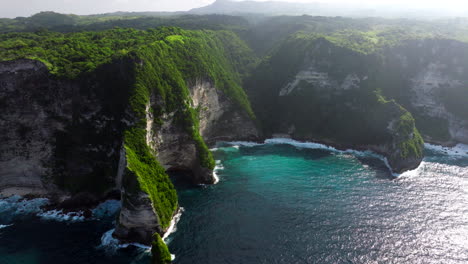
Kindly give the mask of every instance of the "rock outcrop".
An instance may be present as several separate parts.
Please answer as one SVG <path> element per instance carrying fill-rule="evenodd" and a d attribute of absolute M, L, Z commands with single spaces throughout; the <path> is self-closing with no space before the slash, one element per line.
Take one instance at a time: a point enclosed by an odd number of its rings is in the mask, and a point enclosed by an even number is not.
<path fill-rule="evenodd" d="M 309 39 L 302 37 L 287 40 L 267 61 L 265 61 L 246 83 L 257 115 L 263 126 L 265 135 L 287 134 L 294 139 L 320 142 L 340 148 L 370 149 L 386 157 L 393 171 L 398 173 L 415 168 L 422 162 L 424 143 L 415 126 L 414 120 L 410 113 L 396 102 L 386 100 L 378 91 L 376 70 L 380 64 L 376 57 L 338 46 L 325 39 L 313 37 Z"/>
<path fill-rule="evenodd" d="M 200 133 L 204 139 L 208 144 L 212 144 L 218 141 L 232 141 L 236 140 L 251 141 L 255 141 L 260 140 L 261 136 L 254 121 L 249 117 L 245 111 L 239 111 L 237 106 L 220 90 L 215 88 L 210 81 L 197 80 L 191 86 L 190 90 L 194 108 L 199 109 L 200 123 Z"/>
<path fill-rule="evenodd" d="M 468 143 L 468 109 L 466 101 L 468 94 L 468 45 L 464 43 L 453 40 L 427 39 L 406 41 L 395 47 L 390 48 L 385 51 L 385 60 L 382 69 L 380 86 L 389 97 L 394 98 L 406 108 L 415 116 L 418 127 L 421 131 L 426 141 L 444 145 L 452 145 L 458 143 Z"/>

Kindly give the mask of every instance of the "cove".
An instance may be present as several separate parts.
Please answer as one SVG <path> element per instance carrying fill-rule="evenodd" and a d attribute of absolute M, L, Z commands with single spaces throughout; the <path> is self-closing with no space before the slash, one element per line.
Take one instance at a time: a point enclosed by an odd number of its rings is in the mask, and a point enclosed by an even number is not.
<path fill-rule="evenodd" d="M 167 240 L 171 253 L 176 255 L 175 263 L 371 263 L 375 262 L 396 263 L 443 263 L 448 260 L 453 263 L 466 263 L 468 259 L 468 244 L 464 241 L 468 234 L 468 223 L 464 217 L 468 212 L 468 160 L 466 152 L 448 153 L 433 147 L 426 149 L 426 158 L 418 169 L 397 178 L 391 174 L 383 161 L 372 155 L 357 155 L 325 149 L 307 148 L 285 144 L 237 145 L 223 143 L 213 152 L 218 164 L 217 174 L 221 181 L 216 185 L 196 188 L 176 182 L 181 206 L 185 209 L 176 231 Z"/>

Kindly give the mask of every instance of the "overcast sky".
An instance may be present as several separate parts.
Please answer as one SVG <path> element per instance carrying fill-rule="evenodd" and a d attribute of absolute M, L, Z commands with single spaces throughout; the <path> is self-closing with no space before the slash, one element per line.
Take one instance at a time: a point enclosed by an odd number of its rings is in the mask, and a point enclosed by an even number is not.
<path fill-rule="evenodd" d="M 53 11 L 63 13 L 86 14 L 94 14 L 121 11 L 184 11 L 192 8 L 204 6 L 214 2 L 214 0 L 0 0 L 0 17 L 7 17 L 28 16 L 41 11 Z M 408 7 L 442 7 L 460 10 L 464 9 L 468 11 L 468 0 L 367 0 L 281 0 L 279 1 L 298 2 L 309 2 L 354 3 L 361 5 L 390 4 L 394 5 L 399 4 Z"/>

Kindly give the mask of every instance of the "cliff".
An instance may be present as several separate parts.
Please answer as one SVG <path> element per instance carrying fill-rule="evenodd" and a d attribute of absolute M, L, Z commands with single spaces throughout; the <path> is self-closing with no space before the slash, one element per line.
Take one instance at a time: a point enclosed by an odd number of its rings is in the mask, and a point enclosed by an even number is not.
<path fill-rule="evenodd" d="M 382 89 L 387 96 L 395 99 L 412 112 L 416 119 L 417 126 L 421 131 L 426 141 L 444 145 L 452 145 L 458 143 L 468 143 L 468 110 L 466 100 L 468 93 L 468 73 L 468 45 L 459 41 L 439 39 L 415 39 L 402 42 L 395 46 L 387 48 L 384 52 L 385 58 L 380 77 Z"/>
<path fill-rule="evenodd" d="M 322 142 L 341 148 L 370 149 L 386 157 L 393 171 L 398 173 L 418 167 L 423 157 L 423 136 L 427 141 L 449 144 L 467 141 L 466 72 L 466 45 L 455 41 L 427 40 L 405 41 L 380 49 L 374 47 L 365 52 L 366 46 L 311 34 L 295 34 L 280 42 L 259 65 L 254 54 L 238 36 L 229 31 L 189 31 L 170 27 L 142 31 L 127 29 L 65 34 L 51 32 L 14 34 L 0 42 L 0 54 L 5 61 L 0 62 L 0 152 L 0 193 L 4 196 L 17 194 L 49 197 L 58 207 L 69 206 L 84 207 L 91 206 L 117 192 L 121 196 L 122 205 L 114 235 L 121 240 L 154 245 L 155 261 L 167 262 L 167 249 L 161 243 L 161 239 L 178 207 L 177 194 L 168 176 L 167 171 L 184 171 L 188 181 L 197 184 L 211 184 L 215 182 L 213 175 L 214 161 L 208 146 L 220 141 L 248 140 L 255 141 L 277 134 L 287 134 L 296 139 Z M 445 44 L 459 52 L 453 53 L 444 48 Z"/>
<path fill-rule="evenodd" d="M 259 136 L 249 102 L 239 83 L 241 71 L 237 72 L 234 66 L 241 66 L 248 50 L 242 46 L 237 49 L 227 49 L 231 43 L 239 42 L 234 34 L 223 32 L 209 32 L 185 31 L 171 28 L 152 32 L 158 40 L 118 55 L 85 72 L 83 68 L 65 67 L 46 61 L 19 59 L 0 63 L 0 98 L 2 143 L 0 161 L 0 190 L 3 196 L 18 194 L 50 197 L 60 208 L 63 204 L 92 205 L 116 190 L 121 193 L 122 206 L 114 236 L 124 241 L 150 244 L 157 234 L 163 235 L 178 207 L 177 195 L 166 171 L 183 169 L 191 182 L 209 184 L 214 183 L 213 171 L 214 161 L 205 142 L 220 140 L 255 139 Z"/>
<path fill-rule="evenodd" d="M 395 101 L 386 100 L 380 93 L 377 83 L 377 69 L 380 64 L 377 57 L 336 45 L 322 37 L 298 34 L 289 39 L 273 52 L 270 58 L 264 61 L 246 83 L 255 110 L 263 126 L 263 131 L 266 135 L 279 134 L 288 134 L 293 138 L 301 140 L 309 140 L 322 142 L 343 148 L 370 149 L 386 157 L 394 172 L 398 173 L 418 167 L 423 157 L 423 141 L 416 128 L 412 115 Z"/>

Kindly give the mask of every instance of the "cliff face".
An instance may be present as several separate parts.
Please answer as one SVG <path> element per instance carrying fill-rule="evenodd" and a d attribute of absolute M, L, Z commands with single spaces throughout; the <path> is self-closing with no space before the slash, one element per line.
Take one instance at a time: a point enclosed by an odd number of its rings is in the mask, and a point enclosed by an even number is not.
<path fill-rule="evenodd" d="M 370 149 L 387 157 L 393 170 L 398 173 L 415 168 L 420 164 L 423 156 L 423 142 L 415 126 L 412 115 L 394 101 L 388 101 L 379 94 L 376 83 L 376 70 L 380 62 L 374 56 L 362 54 L 349 49 L 337 46 L 322 38 L 312 37 L 308 39 L 303 37 L 289 40 L 273 54 L 271 58 L 262 64 L 247 84 L 257 115 L 262 122 L 265 134 L 287 134 L 296 139 L 322 142 L 343 148 Z"/>
<path fill-rule="evenodd" d="M 97 81 L 91 75 L 87 82 L 62 80 L 50 76 L 46 67 L 40 62 L 29 60 L 19 60 L 0 63 L 0 78 L 2 85 L 0 94 L 1 106 L 1 135 L 3 144 L 1 145 L 0 188 L 3 194 L 55 194 L 62 196 L 72 193 L 85 192 L 92 194 L 103 194 L 115 186 L 115 176 L 117 169 L 118 154 L 116 150 L 121 143 L 122 111 L 114 111 L 109 106 L 119 102 L 113 98 L 102 98 L 100 92 L 104 90 L 101 80 Z M 107 81 L 104 75 L 102 82 Z M 89 88 L 91 82 L 94 89 Z M 117 95 L 118 85 L 115 90 Z"/>
<path fill-rule="evenodd" d="M 212 169 L 201 166 L 200 157 L 198 153 L 197 146 L 191 134 L 181 125 L 176 112 L 167 113 L 162 115 L 158 122 L 154 122 L 154 117 L 150 109 L 162 107 L 156 96 L 152 95 L 151 103 L 146 106 L 145 127 L 145 142 L 156 155 L 158 161 L 166 171 L 185 171 L 184 175 L 191 176 L 187 180 L 197 184 L 213 184 L 215 180 Z M 199 111 L 200 125 L 200 133 L 205 141 L 214 143 L 220 140 L 259 140 L 259 134 L 254 123 L 244 111 L 239 110 L 232 100 L 226 97 L 223 92 L 215 88 L 210 81 L 194 81 L 195 85 L 190 86 L 192 106 Z M 156 233 L 163 234 L 166 230 L 155 210 L 148 194 L 143 191 L 134 191 L 135 187 L 129 188 L 125 186 L 137 186 L 131 174 L 125 174 L 122 195 L 122 208 L 119 219 L 119 224 L 114 235 L 123 240 L 136 241 L 147 243 L 151 241 L 151 234 Z"/>
<path fill-rule="evenodd" d="M 29 193 L 40 194 L 47 193 L 48 186 L 42 182 L 46 180 L 40 176 L 50 174 L 51 169 L 44 166 L 52 159 L 53 151 L 53 134 L 56 129 L 61 125 L 51 121 L 49 126 L 45 125 L 47 117 L 45 107 L 31 102 L 31 98 L 36 97 L 30 92 L 34 91 L 33 87 L 37 87 L 36 96 L 44 92 L 48 94 L 56 94 L 49 90 L 48 83 L 42 83 L 43 78 L 47 79 L 47 70 L 40 62 L 26 61 L 13 62 L 0 64 L 1 93 L 0 97 L 2 117 L 0 121 L 0 136 L 2 144 L 0 146 L 0 183 L 3 193 Z M 43 89 L 36 86 L 40 83 Z M 54 190 L 54 185 L 49 187 Z M 55 108 L 52 104 L 49 108 Z"/>
<path fill-rule="evenodd" d="M 106 76 L 128 76 L 133 71 L 129 61 L 106 66 L 82 80 L 60 80 L 50 75 L 44 64 L 29 59 L 0 63 L 1 101 L 1 144 L 0 189 L 3 195 L 39 195 L 58 199 L 58 202 L 74 198 L 77 194 L 90 196 L 97 201 L 114 189 L 122 192 L 122 207 L 115 235 L 125 241 L 151 243 L 152 235 L 156 232 L 162 234 L 166 228 L 162 223 L 154 204 L 135 176 L 129 172 L 127 148 L 123 147 L 125 132 L 137 123 L 135 117 L 124 103 L 100 95 L 106 93 L 111 94 L 107 87 L 115 92 L 117 83 L 127 86 L 124 98 L 129 98 L 128 83 L 125 77 L 113 81 L 111 86 L 103 83 L 112 81 Z M 180 121 L 176 112 L 163 114 L 157 123 L 152 110 L 162 107 L 157 95 L 153 94 L 146 108 L 144 140 L 147 146 L 164 170 L 185 170 L 191 177 L 187 181 L 209 184 L 214 182 L 212 169 L 201 166 L 197 145 L 191 134 Z M 200 111 L 200 133 L 207 142 L 214 142 L 218 140 L 256 140 L 258 135 L 254 122 L 229 99 L 209 81 L 197 82 L 190 88 L 192 105 Z M 109 170 L 101 174 L 104 167 Z"/>
<path fill-rule="evenodd" d="M 194 108 L 198 109 L 200 120 L 200 133 L 204 139 L 208 144 L 212 144 L 218 141 L 231 141 L 236 140 L 255 141 L 262 137 L 261 136 L 254 121 L 248 115 L 245 111 L 238 111 L 236 106 L 220 89 L 215 89 L 212 83 L 208 81 L 197 80 L 190 90 Z"/>
<path fill-rule="evenodd" d="M 387 95 L 397 100 L 414 114 L 418 127 L 427 141 L 441 144 L 468 143 L 468 109 L 467 104 L 468 88 L 468 45 L 454 40 L 446 40 L 428 39 L 407 41 L 385 51 L 385 59 L 381 75 L 381 86 Z"/>
<path fill-rule="evenodd" d="M 145 32 L 115 30 L 104 33 L 112 38 L 122 34 L 133 35 L 138 46 L 131 51 L 119 50 L 110 58 L 98 53 L 81 53 L 77 63 L 76 50 L 58 54 L 43 46 L 51 61 L 45 61 L 52 72 L 41 62 L 22 59 L 0 63 L 0 116 L 2 139 L 0 162 L 0 190 L 2 195 L 40 195 L 52 198 L 58 207 L 71 204 L 79 208 L 93 205 L 116 190 L 121 193 L 122 206 L 114 235 L 124 241 L 150 244 L 157 233 L 163 235 L 178 207 L 177 194 L 166 172 L 170 170 L 184 170 L 188 176 L 187 180 L 197 184 L 214 184 L 213 170 L 215 163 L 206 143 L 221 140 L 256 139 L 258 135 L 248 99 L 240 85 L 242 71 L 236 72 L 251 61 L 249 50 L 232 32 L 186 31 L 174 27 Z M 80 44 L 103 46 L 99 36 L 92 37 L 76 34 Z"/>

